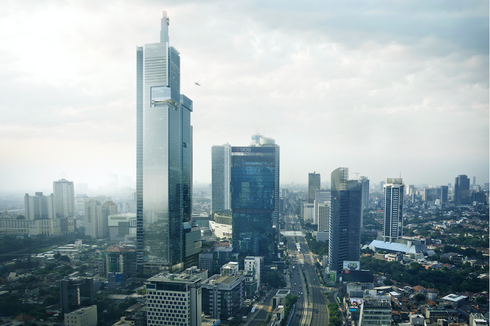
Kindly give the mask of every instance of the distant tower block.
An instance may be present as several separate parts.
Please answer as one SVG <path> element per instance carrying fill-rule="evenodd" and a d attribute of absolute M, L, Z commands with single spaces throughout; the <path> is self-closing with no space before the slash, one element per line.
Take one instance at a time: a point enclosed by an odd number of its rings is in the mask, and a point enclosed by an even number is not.
<path fill-rule="evenodd" d="M 401 178 L 388 178 L 386 183 L 384 186 L 384 234 L 384 241 L 388 241 L 391 242 L 402 237 L 403 233 L 403 207 L 404 189 L 404 185 Z"/>

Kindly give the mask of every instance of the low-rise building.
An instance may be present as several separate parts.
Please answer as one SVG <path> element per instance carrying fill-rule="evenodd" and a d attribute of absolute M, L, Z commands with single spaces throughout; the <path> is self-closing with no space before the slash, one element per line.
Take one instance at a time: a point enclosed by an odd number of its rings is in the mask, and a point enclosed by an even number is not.
<path fill-rule="evenodd" d="M 466 296 L 458 295 L 454 294 L 450 294 L 442 298 L 443 301 L 444 299 L 445 304 L 450 305 L 454 308 L 457 308 L 463 306 L 467 301 L 468 297 Z"/>
<path fill-rule="evenodd" d="M 471 313 L 469 319 L 469 326 L 488 326 L 489 324 L 488 320 L 486 320 L 484 316 L 480 313 Z"/>
<path fill-rule="evenodd" d="M 202 283 L 203 301 L 202 309 L 204 314 L 213 316 L 211 318 L 218 318 L 225 320 L 239 312 L 243 305 L 244 297 L 244 289 L 245 277 L 243 273 L 238 270 L 238 263 L 232 263 L 225 264 L 221 269 L 221 273 L 214 275 Z"/>
<path fill-rule="evenodd" d="M 71 312 L 64 315 L 65 326 L 97 326 L 97 306 L 93 305 L 89 307 L 84 307 Z"/>
<path fill-rule="evenodd" d="M 46 219 L 35 219 L 37 220 L 19 219 L 8 218 L 6 219 L 0 219 L 0 234 L 26 234 L 30 236 L 42 235 L 51 236 L 60 235 L 60 218 Z"/>
<path fill-rule="evenodd" d="M 362 300 L 359 322 L 359 326 L 391 326 L 392 316 L 391 298 L 388 294 L 384 296 L 367 296 Z"/>

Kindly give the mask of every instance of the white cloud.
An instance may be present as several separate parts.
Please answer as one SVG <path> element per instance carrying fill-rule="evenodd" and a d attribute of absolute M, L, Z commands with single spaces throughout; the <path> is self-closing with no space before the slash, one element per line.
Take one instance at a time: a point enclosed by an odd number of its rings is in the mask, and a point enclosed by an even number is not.
<path fill-rule="evenodd" d="M 481 182 L 488 179 L 488 4 L 469 4 L 438 2 L 424 4 L 408 2 L 351 2 L 347 3 L 307 1 L 299 9 L 296 3 L 267 1 L 257 2 L 197 1 L 171 2 L 163 9 L 160 2 L 49 1 L 28 5 L 12 0 L 0 14 L 0 87 L 0 140 L 2 189 L 40 187 L 48 185 L 70 164 L 76 182 L 97 183 L 96 171 L 108 170 L 122 174 L 135 174 L 135 46 L 158 41 L 161 10 L 168 10 L 170 18 L 170 41 L 181 53 L 181 90 L 194 101 L 194 180 L 210 182 L 211 145 L 227 143 L 234 145 L 248 144 L 252 133 L 264 131 L 281 146 L 281 182 L 306 182 L 306 174 L 314 170 L 322 172 L 326 181 L 332 169 L 344 165 L 376 181 L 402 173 L 408 183 L 449 183 L 458 174 L 476 175 Z"/>

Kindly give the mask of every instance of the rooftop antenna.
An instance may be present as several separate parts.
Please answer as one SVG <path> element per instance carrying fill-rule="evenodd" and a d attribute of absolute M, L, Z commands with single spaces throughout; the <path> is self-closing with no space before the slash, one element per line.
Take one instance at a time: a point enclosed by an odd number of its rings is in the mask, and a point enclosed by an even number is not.
<path fill-rule="evenodd" d="M 68 180 L 68 178 L 66 174 L 65 174 L 63 170 L 62 172 L 59 176 L 59 180 L 66 179 L 64 180 Z"/>

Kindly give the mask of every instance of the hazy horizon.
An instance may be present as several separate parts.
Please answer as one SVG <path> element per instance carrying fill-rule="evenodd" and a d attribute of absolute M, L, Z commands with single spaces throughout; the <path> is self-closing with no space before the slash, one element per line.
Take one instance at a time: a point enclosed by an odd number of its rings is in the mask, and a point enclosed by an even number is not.
<path fill-rule="evenodd" d="M 85 183 L 93 189 L 106 185 L 108 173 L 136 177 L 136 46 L 158 42 L 162 12 L 166 10 L 170 19 L 169 40 L 181 55 L 181 92 L 193 100 L 192 124 L 194 129 L 193 183 L 208 185 L 211 181 L 211 146 L 228 143 L 234 146 L 249 146 L 252 134 L 259 133 L 275 139 L 281 150 L 281 184 L 307 184 L 308 173 L 315 171 L 322 175 L 322 182 L 329 181 L 331 172 L 338 167 L 348 167 L 352 176 L 366 176 L 375 183 L 401 175 L 405 184 L 446 185 L 463 173 L 482 186 L 489 180 L 489 139 L 488 74 L 489 2 L 419 2 L 307 1 L 300 4 L 291 1 L 231 2 L 220 0 L 208 2 L 198 1 L 78 1 L 43 0 L 34 2 L 8 2 L 2 6 L 0 57 L 1 105 L 0 138 L 0 191 L 30 193 L 52 188 L 52 182 L 64 175 L 76 184 Z"/>

